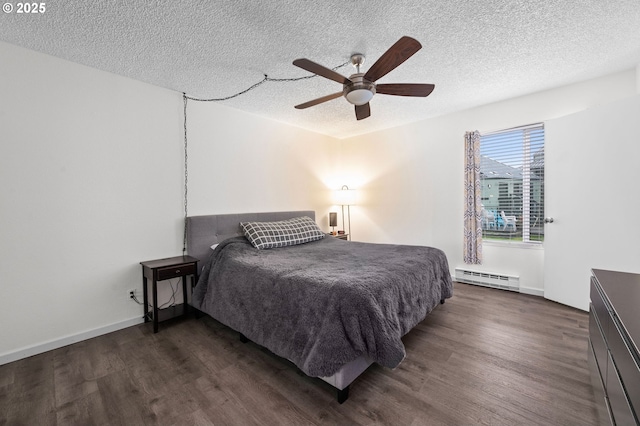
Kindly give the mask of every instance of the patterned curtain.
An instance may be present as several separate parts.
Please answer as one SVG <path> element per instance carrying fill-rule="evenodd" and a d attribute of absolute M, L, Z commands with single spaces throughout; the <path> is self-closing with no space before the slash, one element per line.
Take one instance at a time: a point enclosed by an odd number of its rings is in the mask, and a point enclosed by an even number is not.
<path fill-rule="evenodd" d="M 482 264 L 482 236 L 481 217 L 482 213 L 481 196 L 480 169 L 480 133 L 476 131 L 465 133 L 465 188 L 464 231 L 464 262 L 468 264 Z"/>

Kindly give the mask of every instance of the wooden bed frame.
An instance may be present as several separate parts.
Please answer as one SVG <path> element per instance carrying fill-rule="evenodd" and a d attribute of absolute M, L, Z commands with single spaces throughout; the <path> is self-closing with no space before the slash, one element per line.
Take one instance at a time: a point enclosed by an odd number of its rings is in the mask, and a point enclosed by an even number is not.
<path fill-rule="evenodd" d="M 243 221 L 273 221 L 284 220 L 296 217 L 307 216 L 315 220 L 315 212 L 308 210 L 302 211 L 271 212 L 259 213 L 229 214 L 193 216 L 187 218 L 187 249 L 189 255 L 198 259 L 201 267 L 208 258 L 211 251 L 211 246 L 231 237 L 243 235 L 239 223 Z M 336 373 L 329 377 L 321 377 L 319 378 L 333 386 L 337 391 L 337 401 L 342 404 L 348 397 L 350 384 L 371 365 L 372 361 L 362 356 L 346 364 Z M 244 342 L 249 340 L 240 333 L 240 340 Z"/>

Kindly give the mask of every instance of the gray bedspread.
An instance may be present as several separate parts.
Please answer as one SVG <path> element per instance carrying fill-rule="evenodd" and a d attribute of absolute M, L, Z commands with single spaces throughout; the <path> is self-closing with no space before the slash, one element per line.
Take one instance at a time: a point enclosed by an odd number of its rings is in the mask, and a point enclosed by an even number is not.
<path fill-rule="evenodd" d="M 205 265 L 192 297 L 192 305 L 280 356 L 290 360 L 309 376 L 324 377 L 333 375 L 345 364 L 363 355 L 384 366 L 394 368 L 405 358 L 405 350 L 401 338 L 424 318 L 442 300 L 452 296 L 452 285 L 447 258 L 441 250 L 430 247 L 349 242 L 330 237 L 301 245 L 258 251 L 242 236 L 223 241 L 212 253 Z"/>

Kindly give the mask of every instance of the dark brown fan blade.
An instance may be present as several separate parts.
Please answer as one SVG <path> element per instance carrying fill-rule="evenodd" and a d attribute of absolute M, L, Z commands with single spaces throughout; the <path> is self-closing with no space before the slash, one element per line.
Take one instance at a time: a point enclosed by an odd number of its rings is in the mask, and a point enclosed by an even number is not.
<path fill-rule="evenodd" d="M 303 69 L 323 77 L 333 80 L 342 84 L 346 84 L 351 82 L 349 79 L 338 73 L 334 71 L 316 63 L 304 58 L 293 60 L 293 64 Z"/>
<path fill-rule="evenodd" d="M 423 47 L 418 41 L 410 37 L 404 36 L 384 53 L 371 67 L 364 76 L 365 79 L 369 81 L 374 82 L 388 73 L 397 67 Z"/>
<path fill-rule="evenodd" d="M 370 115 L 370 107 L 369 103 L 367 103 L 363 105 L 355 105 L 355 112 L 357 120 L 361 120 L 369 117 Z"/>
<path fill-rule="evenodd" d="M 312 100 L 305 103 L 301 104 L 295 106 L 296 109 L 303 109 L 331 100 L 335 99 L 342 96 L 343 92 L 342 91 L 333 94 L 327 95 L 323 97 Z"/>
<path fill-rule="evenodd" d="M 376 87 L 376 93 L 381 94 L 401 96 L 408 96 L 425 97 L 432 93 L 435 87 L 433 84 L 378 84 Z"/>

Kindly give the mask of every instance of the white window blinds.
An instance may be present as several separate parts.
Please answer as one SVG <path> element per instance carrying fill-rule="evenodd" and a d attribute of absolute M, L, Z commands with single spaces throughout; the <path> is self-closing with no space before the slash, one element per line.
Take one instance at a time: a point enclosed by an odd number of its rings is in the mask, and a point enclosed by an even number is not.
<path fill-rule="evenodd" d="M 480 150 L 481 160 L 480 174 L 481 178 L 482 221 L 483 239 L 492 240 L 507 240 L 538 243 L 544 240 L 544 125 L 540 123 L 485 134 L 481 134 Z"/>

